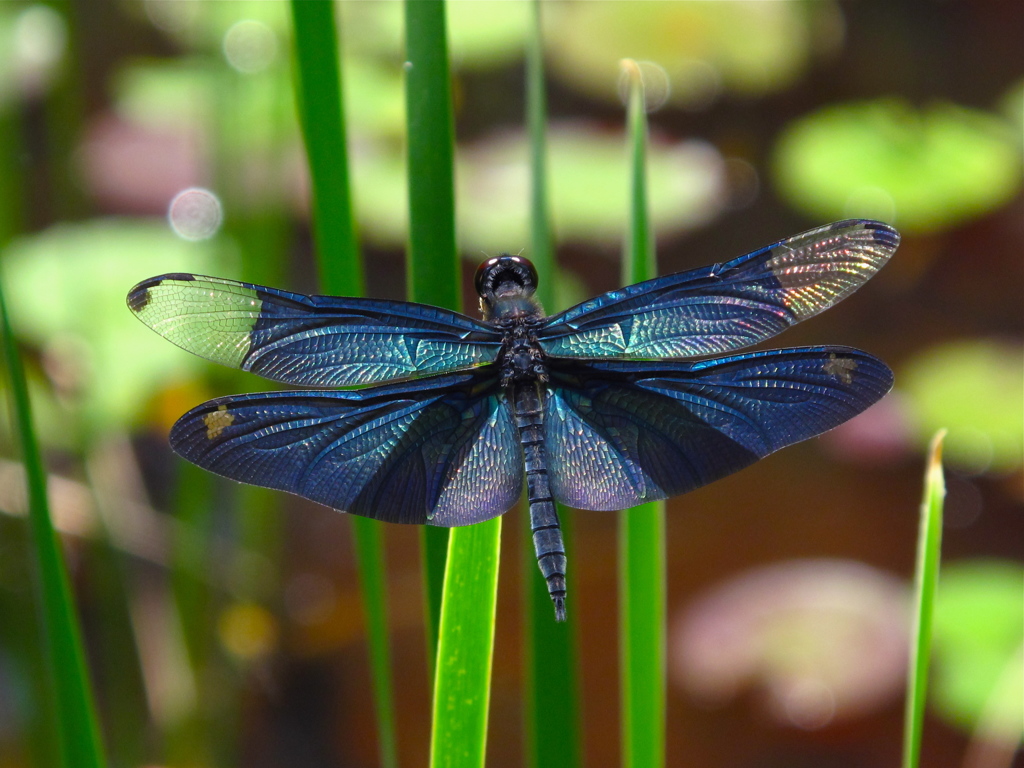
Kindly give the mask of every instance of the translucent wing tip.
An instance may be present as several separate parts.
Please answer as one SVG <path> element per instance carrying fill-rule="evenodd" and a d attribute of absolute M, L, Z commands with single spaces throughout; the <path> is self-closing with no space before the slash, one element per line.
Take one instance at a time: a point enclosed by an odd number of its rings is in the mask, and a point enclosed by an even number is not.
<path fill-rule="evenodd" d="M 195 281 L 195 275 L 183 273 L 171 273 L 149 278 L 140 282 L 130 290 L 127 296 L 127 305 L 132 312 L 138 315 L 149 305 L 152 297 L 151 291 L 166 281 Z"/>
<path fill-rule="evenodd" d="M 889 225 L 879 221 L 869 220 L 863 220 L 858 223 L 866 230 L 869 230 L 873 237 L 874 242 L 890 251 L 895 251 L 900 242 L 900 236 L 897 230 Z"/>
<path fill-rule="evenodd" d="M 900 242 L 900 236 L 897 230 L 884 222 L 873 220 L 851 219 L 836 222 L 796 237 L 819 236 L 831 234 L 841 234 L 857 243 L 861 249 L 868 249 L 884 253 L 887 259 L 896 250 Z"/>
<path fill-rule="evenodd" d="M 832 223 L 779 242 L 763 252 L 756 252 L 735 261 L 741 269 L 748 269 L 750 264 L 756 265 L 764 252 L 769 258 L 762 263 L 779 284 L 773 287 L 774 301 L 791 314 L 785 325 L 805 320 L 833 306 L 854 292 L 885 266 L 897 249 L 900 239 L 898 232 L 889 225 L 878 221 L 853 219 Z M 781 326 L 763 338 L 778 332 Z"/>

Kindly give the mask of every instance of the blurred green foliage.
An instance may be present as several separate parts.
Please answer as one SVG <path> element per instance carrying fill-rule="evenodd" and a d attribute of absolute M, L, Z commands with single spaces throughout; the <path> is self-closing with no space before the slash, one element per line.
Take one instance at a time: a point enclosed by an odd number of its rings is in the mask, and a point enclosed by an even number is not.
<path fill-rule="evenodd" d="M 1010 122 L 1018 136 L 1024 136 L 1024 79 L 1010 89 L 1001 102 L 1001 111 Z"/>
<path fill-rule="evenodd" d="M 487 68 L 513 61 L 521 56 L 529 19 L 528 3 L 516 2 L 480 3 L 450 3 L 446 9 L 447 29 L 452 68 L 456 71 L 463 69 Z M 343 32 L 352 31 L 346 37 L 346 46 L 359 54 L 393 58 L 403 55 L 402 41 L 404 36 L 402 6 L 401 2 L 375 2 L 371 3 L 341 3 L 341 25 Z"/>
<path fill-rule="evenodd" d="M 627 223 L 625 187 L 628 176 L 627 158 L 623 152 L 621 138 L 580 127 L 554 131 L 549 135 L 551 207 L 555 228 L 560 240 L 617 244 Z M 529 243 L 527 149 L 525 136 L 519 133 L 483 140 L 457 157 L 457 182 L 458 238 L 464 254 L 474 261 L 482 254 L 511 249 Z M 651 144 L 651 219 L 653 226 L 669 236 L 692 228 L 716 215 L 725 192 L 721 157 L 708 145 L 696 141 L 674 145 Z M 353 157 L 357 210 L 366 238 L 379 245 L 398 246 L 404 241 L 406 224 L 404 167 L 400 156 L 380 145 L 363 147 Z"/>
<path fill-rule="evenodd" d="M 398 247 L 406 240 L 403 77 L 396 45 L 402 41 L 398 3 L 343 4 L 342 31 L 348 30 L 345 101 L 351 139 L 356 211 L 363 235 L 373 244 Z M 239 158 L 234 167 L 251 170 L 270 142 L 283 140 L 295 149 L 299 140 L 284 68 L 278 67 L 265 73 L 265 88 L 231 89 L 206 56 L 131 63 L 117 75 L 114 92 L 119 114 L 141 126 L 199 137 L 215 128 L 220 102 L 230 94 L 231 123 L 239 126 L 221 146 Z M 627 162 L 620 137 L 584 124 L 570 124 L 552 131 L 550 174 L 553 215 L 559 240 L 618 244 L 625 227 Z M 457 156 L 458 236 L 464 252 L 475 260 L 477 255 L 528 243 L 526 142 L 519 132 L 487 136 Z M 672 144 L 653 142 L 651 149 L 651 222 L 661 233 L 672 235 L 693 229 L 719 213 L 726 195 L 724 167 L 720 153 L 710 144 L 695 141 Z M 521 51 L 525 5 L 520 3 L 485 4 L 486 12 L 472 2 L 452 5 L 452 55 L 457 68 L 489 66 Z M 192 24 L 207 31 L 184 36 L 195 46 L 213 50 L 216 31 L 230 28 L 222 13 L 199 12 Z M 286 191 L 302 188 L 301 167 L 295 163 L 284 168 L 288 176 L 280 181 Z M 285 126 L 285 130 L 269 131 L 267 126 Z M 238 183 L 225 177 L 222 184 Z"/>
<path fill-rule="evenodd" d="M 1024 463 L 1024 374 L 1024 346 L 1008 342 L 978 339 L 949 342 L 924 351 L 906 364 L 901 371 L 899 386 L 909 397 L 911 412 L 919 441 L 924 444 L 937 429 L 945 427 L 948 431 L 944 450 L 947 463 L 978 472 L 990 471 L 1006 472 L 1021 468 Z"/>
<path fill-rule="evenodd" d="M 1021 741 L 1024 736 L 1024 574 L 1022 563 L 1003 560 L 969 560 L 947 564 L 942 571 L 934 617 L 935 668 L 934 699 L 938 711 L 949 720 L 970 731 L 978 731 L 982 738 L 994 738 L 1012 745 Z"/>
<path fill-rule="evenodd" d="M 922 110 L 896 99 L 831 106 L 793 122 L 779 137 L 774 167 L 781 192 L 797 207 L 824 220 L 853 217 L 878 218 L 893 224 L 905 233 L 935 232 L 978 217 L 1004 205 L 1019 190 L 1021 181 L 1021 138 L 1008 123 L 993 115 L 944 103 Z"/>
<path fill-rule="evenodd" d="M 562 240 L 619 244 L 628 225 L 627 191 L 630 170 L 621 137 L 580 126 L 565 126 L 548 133 L 549 162 L 548 167 L 551 208 L 555 231 Z M 460 241 L 469 255 L 529 242 L 527 230 L 528 204 L 527 148 L 524 135 L 516 134 L 482 142 L 462 154 L 457 179 Z M 686 231 L 713 217 L 720 208 L 724 192 L 724 172 L 720 155 L 709 145 L 696 141 L 673 144 L 651 143 L 648 147 L 651 226 L 666 236 Z"/>
<path fill-rule="evenodd" d="M 99 435 L 138 422 L 154 392 L 195 376 L 204 363 L 168 344 L 153 344 L 152 332 L 136 321 L 126 322 L 125 295 L 136 282 L 155 274 L 178 271 L 233 276 L 238 268 L 231 245 L 224 240 L 191 243 L 173 235 L 164 221 L 139 219 L 98 219 L 78 224 L 65 224 L 13 241 L 2 254 L 13 324 L 21 338 L 40 349 L 59 394 L 64 393 L 66 401 L 80 405 L 81 426 Z M 68 426 L 64 417 L 43 413 L 39 420 L 67 438 Z M 56 436 L 44 429 L 43 438 Z"/>
<path fill-rule="evenodd" d="M 551 6 L 546 47 L 553 75 L 592 96 L 609 100 L 617 100 L 618 61 L 625 57 L 654 62 L 666 71 L 671 88 L 668 100 L 679 107 L 702 107 L 724 90 L 749 97 L 760 96 L 790 85 L 805 72 L 815 57 L 835 49 L 841 39 L 841 18 L 834 2 L 770 3 L 743 0 L 729 3 L 641 2 L 564 3 Z"/>

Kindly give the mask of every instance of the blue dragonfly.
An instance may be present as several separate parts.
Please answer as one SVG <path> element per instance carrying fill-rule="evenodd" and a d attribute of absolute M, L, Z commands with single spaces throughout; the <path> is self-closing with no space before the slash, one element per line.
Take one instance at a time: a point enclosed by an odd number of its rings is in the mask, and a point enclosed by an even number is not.
<path fill-rule="evenodd" d="M 805 232 L 725 263 L 660 277 L 605 294 L 548 317 L 534 295 L 538 275 L 529 260 L 505 254 L 483 262 L 476 275 L 482 320 L 428 305 L 361 298 L 308 296 L 226 279 L 171 273 L 140 282 L 126 297 L 138 319 L 168 340 L 201 357 L 292 385 L 326 388 L 373 384 L 360 389 L 291 391 L 218 397 L 185 413 L 170 430 L 170 445 L 180 456 L 212 472 L 246 483 L 287 491 L 348 513 L 390 522 L 454 527 L 477 523 L 505 513 L 519 499 L 525 475 L 536 557 L 560 621 L 565 619 L 565 549 L 554 502 L 589 510 L 617 510 L 683 493 L 728 475 L 787 445 L 819 435 L 865 410 L 890 390 L 894 375 L 884 363 L 862 351 L 840 346 L 816 346 L 722 355 L 763 341 L 846 298 L 883 266 L 898 246 L 899 233 L 880 222 L 850 219 Z"/>

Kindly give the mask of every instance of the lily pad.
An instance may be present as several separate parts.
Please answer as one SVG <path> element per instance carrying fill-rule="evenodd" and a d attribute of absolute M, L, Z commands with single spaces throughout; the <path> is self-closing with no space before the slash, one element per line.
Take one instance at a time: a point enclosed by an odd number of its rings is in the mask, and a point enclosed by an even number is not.
<path fill-rule="evenodd" d="M 770 3 L 746 1 L 725 3 L 657 2 L 606 2 L 545 4 L 544 22 L 545 46 L 552 74 L 596 98 L 618 100 L 619 59 L 651 60 L 665 69 L 671 83 L 670 101 L 682 107 L 702 107 L 723 90 L 754 97 L 785 88 L 803 74 L 816 54 L 836 48 L 841 40 L 841 18 L 834 3 Z"/>
<path fill-rule="evenodd" d="M 207 273 L 229 276 L 236 272 L 230 246 L 222 240 L 187 242 L 173 235 L 164 221 L 107 219 L 77 224 L 64 224 L 13 242 L 3 255 L 5 281 L 12 320 L 17 336 L 40 349 L 52 376 L 82 411 L 90 429 L 122 428 L 138 417 L 156 391 L 191 377 L 203 362 L 156 337 L 132 316 L 124 301 L 133 284 L 152 275 L 175 271 Z"/>
<path fill-rule="evenodd" d="M 556 233 L 561 240 L 604 243 L 616 246 L 622 242 L 628 223 L 629 165 L 622 134 L 579 126 L 561 126 L 550 130 L 548 148 L 551 209 Z M 513 249 L 517 243 L 528 243 L 529 170 L 526 139 L 523 134 L 511 134 L 478 144 L 464 152 L 458 168 L 457 184 L 460 240 L 467 250 Z M 648 148 L 648 173 L 649 219 L 660 237 L 682 233 L 708 221 L 721 210 L 725 197 L 724 162 L 713 146 L 696 140 L 670 144 L 653 140 Z"/>
<path fill-rule="evenodd" d="M 934 614 L 935 677 L 933 699 L 939 712 L 950 721 L 971 731 L 979 730 L 984 737 L 1014 744 L 1021 740 L 1024 717 L 1024 599 L 1024 568 L 1020 563 L 994 560 L 977 560 L 950 564 L 943 569 Z"/>
<path fill-rule="evenodd" d="M 548 149 L 551 204 L 556 233 L 560 240 L 619 246 L 626 232 L 628 209 L 628 161 L 622 135 L 583 126 L 562 126 L 551 130 Z M 460 151 L 457 160 L 457 231 L 460 245 L 466 253 L 513 251 L 530 242 L 528 221 L 529 173 L 525 135 L 517 133 L 487 139 Z M 683 233 L 708 221 L 720 211 L 725 201 L 725 176 L 723 159 L 711 145 L 694 140 L 672 144 L 653 142 L 649 148 L 649 218 L 660 237 Z M 374 241 L 394 246 L 404 243 L 406 224 L 404 164 L 397 152 L 387 146 L 366 144 L 353 154 L 357 213 L 364 235 Z"/>
<path fill-rule="evenodd" d="M 1024 347 L 1011 343 L 978 339 L 953 342 L 931 348 L 903 367 L 897 378 L 900 388 L 908 398 L 908 406 L 917 429 L 918 440 L 922 446 L 941 427 L 949 430 L 944 449 L 946 461 L 967 470 L 1005 472 L 1020 467 L 1024 461 L 1024 436 L 1020 427 L 1024 420 Z"/>
<path fill-rule="evenodd" d="M 674 620 L 669 644 L 673 678 L 693 696 L 715 706 L 727 702 L 745 687 L 759 688 L 772 714 L 783 723 L 807 729 L 818 729 L 837 719 L 859 716 L 887 705 L 901 690 L 905 675 L 907 632 L 906 621 L 907 587 L 895 577 L 856 561 L 819 559 L 788 561 L 756 569 L 720 584 L 699 598 Z"/>
<path fill-rule="evenodd" d="M 484 68 L 508 62 L 521 55 L 530 16 L 529 4 L 522 2 L 458 2 L 447 4 L 446 17 L 451 61 L 455 70 Z M 392 0 L 379 0 L 372 3 L 339 3 L 340 24 L 346 51 L 376 57 L 385 57 L 399 61 L 404 54 L 404 21 L 403 4 Z"/>
<path fill-rule="evenodd" d="M 776 148 L 774 164 L 778 187 L 792 204 L 814 218 L 824 220 L 856 217 L 883 218 L 906 232 L 935 232 L 988 213 L 1007 203 L 1021 186 L 1019 139 L 1007 122 L 987 113 L 948 104 L 919 109 L 897 99 L 834 105 L 796 121 L 783 133 Z"/>
<path fill-rule="evenodd" d="M 146 15 L 153 24 L 174 38 L 181 45 L 191 50 L 208 52 L 221 50 L 225 34 L 237 22 L 245 20 L 258 22 L 266 26 L 276 34 L 284 51 L 291 34 L 291 21 L 288 4 L 279 2 L 265 2 L 261 0 L 235 0 L 223 3 L 196 3 L 177 0 L 150 0 L 145 3 L 125 4 L 125 11 Z"/>

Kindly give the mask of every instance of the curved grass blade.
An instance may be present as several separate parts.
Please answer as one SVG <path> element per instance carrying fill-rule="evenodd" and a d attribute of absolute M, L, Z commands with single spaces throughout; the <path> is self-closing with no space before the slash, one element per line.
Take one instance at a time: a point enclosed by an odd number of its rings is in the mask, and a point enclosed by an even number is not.
<path fill-rule="evenodd" d="M 942 430 L 933 437 L 930 447 L 922 505 L 915 573 L 914 623 L 911 640 L 904 727 L 903 768 L 917 768 L 919 763 L 927 685 L 927 676 L 930 657 L 932 620 L 939 567 L 945 486 L 941 460 L 942 441 L 946 430 Z"/>
<path fill-rule="evenodd" d="M 32 422 L 30 402 L 21 361 L 16 349 L 2 288 L 0 284 L 0 330 L 12 401 L 12 412 L 25 469 L 29 504 L 30 525 L 37 566 L 37 598 L 39 602 L 41 630 L 52 690 L 61 764 L 67 768 L 100 768 L 105 765 L 98 726 L 98 721 L 68 576 L 50 514 L 46 491 L 46 479 Z"/>
<path fill-rule="evenodd" d="M 294 25 L 300 113 L 313 186 L 314 224 L 318 269 L 322 291 L 334 295 L 361 296 L 364 292 L 363 276 L 352 214 L 339 53 L 333 2 L 321 0 L 293 0 L 291 6 Z M 381 763 L 384 767 L 397 766 L 397 743 L 387 619 L 387 599 L 382 529 L 379 521 L 351 515 L 358 569 L 367 624 Z"/>
<path fill-rule="evenodd" d="M 536 565 L 531 533 L 526 528 L 523 551 L 525 600 L 525 721 L 527 764 L 535 767 L 548 765 L 571 768 L 581 765 L 580 714 L 575 622 L 552 622 L 550 597 L 544 579 Z M 531 164 L 531 258 L 540 276 L 538 297 L 549 312 L 555 309 L 555 276 L 547 181 L 546 132 L 546 112 L 542 38 L 542 0 L 531 2 L 532 26 L 527 38 L 526 63 L 526 95 Z M 566 541 L 571 540 L 572 511 L 559 504 L 557 509 Z M 568 594 L 576 594 L 570 572 Z"/>
<path fill-rule="evenodd" d="M 658 768 L 664 764 L 665 720 L 665 578 L 664 502 L 652 502 L 624 511 L 620 516 L 620 633 L 623 748 L 623 764 L 629 768 Z M 633 60 L 624 60 L 622 67 L 629 84 L 628 119 L 628 138 L 631 160 L 631 230 L 625 249 L 623 284 L 628 285 L 655 277 L 656 269 L 653 239 L 647 215 L 646 158 L 647 127 L 644 90 L 640 69 Z"/>
<path fill-rule="evenodd" d="M 460 278 L 455 239 L 454 186 L 454 133 L 444 5 L 441 0 L 406 0 L 404 7 L 406 30 L 406 103 L 409 211 L 409 240 L 407 252 L 407 295 L 410 301 L 431 304 L 455 310 L 460 308 Z M 448 546 L 449 530 L 436 527 L 424 527 L 422 534 L 427 623 L 428 658 L 433 664 L 437 650 L 441 597 Z"/>

